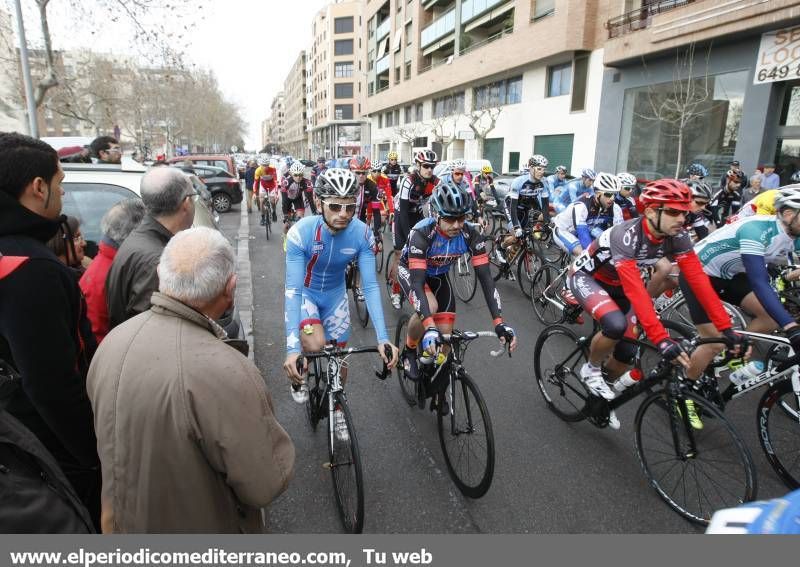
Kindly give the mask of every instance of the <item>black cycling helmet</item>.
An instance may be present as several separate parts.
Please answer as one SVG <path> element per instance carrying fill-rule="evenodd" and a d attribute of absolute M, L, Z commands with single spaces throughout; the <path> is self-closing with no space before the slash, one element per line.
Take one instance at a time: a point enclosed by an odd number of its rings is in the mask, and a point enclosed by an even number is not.
<path fill-rule="evenodd" d="M 458 217 L 464 215 L 472 209 L 472 198 L 468 190 L 466 182 L 456 183 L 450 175 L 446 175 L 436 186 L 433 191 L 431 199 L 431 206 L 436 215 L 442 217 Z"/>
<path fill-rule="evenodd" d="M 699 180 L 687 180 L 685 183 L 690 189 L 694 198 L 699 198 L 704 199 L 710 201 L 712 196 L 712 190 L 710 186 L 703 181 Z"/>

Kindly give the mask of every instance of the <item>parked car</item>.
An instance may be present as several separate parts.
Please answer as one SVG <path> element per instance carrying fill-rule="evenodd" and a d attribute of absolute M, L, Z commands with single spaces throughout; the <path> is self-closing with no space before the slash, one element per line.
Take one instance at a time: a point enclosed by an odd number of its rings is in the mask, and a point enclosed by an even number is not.
<path fill-rule="evenodd" d="M 221 213 L 229 211 L 232 205 L 240 203 L 243 198 L 241 184 L 237 175 L 232 174 L 225 170 L 219 167 L 195 165 L 193 168 L 195 175 L 205 183 L 206 187 L 211 194 L 211 201 L 216 212 Z M 181 164 L 173 164 L 174 167 L 181 167 Z"/>
<path fill-rule="evenodd" d="M 206 166 L 219 167 L 225 170 L 235 177 L 238 174 L 237 167 L 233 157 L 223 154 L 191 154 L 193 155 L 177 156 L 166 161 L 171 164 L 184 162 L 186 160 L 192 161 L 195 166 Z"/>
<path fill-rule="evenodd" d="M 81 226 L 81 232 L 86 242 L 86 254 L 92 258 L 96 255 L 102 235 L 100 224 L 103 217 L 110 208 L 120 201 L 131 198 L 140 198 L 140 182 L 144 173 L 144 169 L 129 170 L 120 165 L 78 164 L 65 164 L 61 165 L 66 174 L 62 186 L 64 190 L 62 213 L 79 219 Z M 199 194 L 195 198 L 195 214 L 193 226 L 202 226 L 217 229 L 218 216 L 203 201 Z M 228 332 L 228 337 L 236 339 L 244 339 L 239 315 L 235 307 L 223 315 L 217 322 Z"/>
<path fill-rule="evenodd" d="M 481 173 L 482 166 L 489 165 L 491 168 L 491 163 L 489 160 L 481 159 L 479 160 L 464 160 L 466 164 L 467 169 L 473 178 Z M 452 162 L 455 160 L 447 160 L 439 163 L 434 169 L 434 175 L 440 176 L 451 168 Z"/>

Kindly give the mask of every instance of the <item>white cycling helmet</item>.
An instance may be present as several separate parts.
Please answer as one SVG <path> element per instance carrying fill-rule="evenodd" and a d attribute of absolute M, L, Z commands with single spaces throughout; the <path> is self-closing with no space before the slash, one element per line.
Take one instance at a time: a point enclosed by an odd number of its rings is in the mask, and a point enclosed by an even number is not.
<path fill-rule="evenodd" d="M 289 173 L 294 176 L 295 175 L 303 175 L 305 171 L 305 168 L 302 163 L 298 161 L 299 162 L 293 162 L 289 168 Z"/>
<path fill-rule="evenodd" d="M 784 208 L 800 209 L 800 184 L 793 184 L 782 187 L 778 189 L 778 194 L 775 199 L 775 206 L 777 210 Z"/>
<path fill-rule="evenodd" d="M 346 198 L 356 196 L 358 181 L 354 173 L 348 169 L 340 168 L 328 168 L 318 176 L 314 189 L 315 194 L 321 199 L 332 197 Z"/>
<path fill-rule="evenodd" d="M 621 184 L 619 178 L 615 175 L 603 172 L 598 172 L 593 182 L 593 188 L 599 192 L 607 192 L 618 193 L 621 189 Z"/>
<path fill-rule="evenodd" d="M 260 157 L 259 159 L 258 157 L 258 165 L 261 166 L 266 166 L 270 164 L 270 160 L 269 159 L 264 157 Z"/>
<path fill-rule="evenodd" d="M 462 159 L 456 159 L 451 162 L 449 170 L 450 169 L 451 171 L 460 170 L 466 172 L 466 164 L 464 160 Z"/>
<path fill-rule="evenodd" d="M 542 155 L 537 154 L 528 159 L 527 167 L 547 167 L 548 163 L 549 163 L 546 157 Z"/>
<path fill-rule="evenodd" d="M 626 189 L 624 188 L 630 189 L 635 188 L 637 184 L 637 180 L 634 175 L 626 172 L 618 173 L 617 177 L 620 182 L 621 188 Z"/>

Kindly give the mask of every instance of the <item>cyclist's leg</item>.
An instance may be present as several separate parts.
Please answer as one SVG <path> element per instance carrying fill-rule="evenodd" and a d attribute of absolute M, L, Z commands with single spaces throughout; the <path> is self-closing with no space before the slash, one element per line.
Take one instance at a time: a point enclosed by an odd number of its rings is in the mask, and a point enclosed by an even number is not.
<path fill-rule="evenodd" d="M 343 287 L 320 294 L 314 294 L 318 301 L 320 318 L 324 329 L 324 342 L 335 341 L 338 346 L 346 346 L 351 331 L 349 307 L 346 287 Z M 341 378 L 343 385 L 347 378 L 347 370 L 346 366 L 341 369 Z"/>
<path fill-rule="evenodd" d="M 747 326 L 746 330 L 754 332 L 768 333 L 778 329 L 778 324 L 766 311 L 756 296 L 754 292 L 750 292 L 744 296 L 739 304 L 747 313 L 754 317 Z M 729 303 L 733 302 L 726 299 Z"/>
<path fill-rule="evenodd" d="M 579 240 L 576 236 L 566 231 L 555 228 L 553 232 L 554 238 L 553 240 L 559 248 L 572 255 L 578 257 L 583 251 Z"/>
<path fill-rule="evenodd" d="M 283 230 L 284 236 L 288 231 L 289 218 L 292 208 L 292 202 L 285 193 L 281 193 L 281 208 L 283 220 Z"/>
<path fill-rule="evenodd" d="M 603 286 L 589 274 L 579 270 L 567 278 L 568 285 L 576 299 L 593 318 L 600 324 L 601 332 L 595 334 L 590 345 L 589 363 L 596 367 L 601 366 L 612 353 L 618 342 L 625 334 L 628 329 L 629 323 L 628 319 L 609 291 L 610 286 Z M 617 290 L 611 289 L 619 302 L 625 296 L 621 294 L 621 288 Z"/>
<path fill-rule="evenodd" d="M 433 315 L 434 322 L 441 333 L 448 334 L 452 332 L 455 320 L 456 312 L 456 304 L 455 297 L 446 274 L 428 278 L 427 284 L 434 296 L 438 307 L 434 316 Z M 449 345 L 443 345 L 442 351 L 446 353 L 449 351 Z"/>
<path fill-rule="evenodd" d="M 406 345 L 408 348 L 415 349 L 419 343 L 425 330 L 420 316 L 418 310 L 419 305 L 415 293 L 411 287 L 408 270 L 403 267 L 398 272 L 398 283 L 402 291 L 408 300 L 415 312 L 410 318 L 406 338 Z M 426 296 L 431 313 L 436 314 L 439 308 L 436 297 L 426 282 L 425 289 Z"/>
<path fill-rule="evenodd" d="M 305 205 L 302 194 L 296 198 L 292 200 L 292 204 L 294 208 L 296 215 L 296 221 L 304 217 L 305 209 Z"/>
<path fill-rule="evenodd" d="M 655 265 L 647 289 L 650 296 L 654 298 L 658 297 L 668 289 L 674 289 L 678 283 L 670 275 L 673 270 L 673 266 L 671 262 L 668 258 L 661 258 Z"/>

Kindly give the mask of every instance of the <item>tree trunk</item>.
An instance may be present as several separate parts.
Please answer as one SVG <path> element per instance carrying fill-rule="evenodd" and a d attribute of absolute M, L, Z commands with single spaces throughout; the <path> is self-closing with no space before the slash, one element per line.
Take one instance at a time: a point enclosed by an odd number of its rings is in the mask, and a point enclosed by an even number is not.
<path fill-rule="evenodd" d="M 674 177 L 676 179 L 678 179 L 680 175 L 682 157 L 684 124 L 682 119 L 678 129 L 678 144 L 676 160 L 676 167 Z"/>

